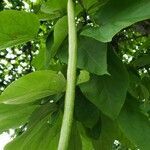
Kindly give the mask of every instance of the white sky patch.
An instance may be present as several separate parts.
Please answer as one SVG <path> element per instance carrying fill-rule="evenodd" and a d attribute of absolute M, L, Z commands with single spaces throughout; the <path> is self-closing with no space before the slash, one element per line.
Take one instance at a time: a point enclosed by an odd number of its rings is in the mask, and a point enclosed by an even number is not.
<path fill-rule="evenodd" d="M 28 10 L 29 12 L 30 8 L 29 4 L 24 1 L 23 0 L 24 8 L 25 8 L 27 12 Z"/>
<path fill-rule="evenodd" d="M 6 65 L 7 65 L 8 62 L 6 61 L 8 60 L 2 59 L 0 61 L 1 64 Z"/>
<path fill-rule="evenodd" d="M 38 0 L 29 0 L 34 3 Z"/>
<path fill-rule="evenodd" d="M 4 133 L 0 135 L 0 150 L 4 150 L 5 145 L 9 142 L 11 141 L 11 137 L 8 133 L 4 132 Z"/>
<path fill-rule="evenodd" d="M 4 1 L 6 4 L 6 8 L 11 8 L 12 6 L 12 5 L 8 0 L 4 0 Z"/>

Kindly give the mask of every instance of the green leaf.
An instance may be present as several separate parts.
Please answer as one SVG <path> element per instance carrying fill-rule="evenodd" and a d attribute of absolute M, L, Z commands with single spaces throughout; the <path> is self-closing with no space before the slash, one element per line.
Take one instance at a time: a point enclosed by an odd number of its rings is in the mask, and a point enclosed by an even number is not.
<path fill-rule="evenodd" d="M 100 136 L 101 132 L 101 118 L 98 118 L 98 120 L 95 125 L 91 128 L 85 128 L 86 130 L 87 135 L 93 139 L 96 140 L 98 140 Z"/>
<path fill-rule="evenodd" d="M 97 41 L 91 38 L 86 37 L 82 36 L 81 35 L 78 39 L 78 56 L 77 67 L 88 71 L 95 74 L 100 75 L 107 74 L 107 45 L 103 43 Z M 58 54 L 59 59 L 64 62 L 67 63 L 68 57 L 67 59 L 68 51 L 67 53 L 68 47 L 66 43 L 65 43 L 63 47 L 60 50 Z"/>
<path fill-rule="evenodd" d="M 98 150 L 100 149 L 98 145 L 101 132 L 101 122 L 99 119 L 97 123 L 92 129 L 88 129 L 86 128 L 80 123 L 77 124 L 78 129 L 82 142 L 82 150 Z M 96 146 L 95 148 L 95 144 L 97 142 Z"/>
<path fill-rule="evenodd" d="M 40 21 L 47 21 L 56 19 L 61 17 L 61 14 L 57 13 L 53 14 L 50 14 L 44 13 L 40 11 L 41 12 L 39 12 L 36 14 Z"/>
<path fill-rule="evenodd" d="M 83 3 L 86 9 L 90 12 L 92 12 L 92 8 L 94 10 L 95 7 L 95 11 L 106 3 L 108 0 L 83 0 Z"/>
<path fill-rule="evenodd" d="M 122 148 L 126 146 L 126 148 L 134 148 L 134 147 L 130 142 L 125 136 L 119 128 L 118 124 L 117 124 L 116 120 L 114 121 L 113 121 L 107 117 L 103 115 L 101 117 L 101 123 L 98 122 L 97 127 L 98 128 L 99 128 L 100 125 L 101 130 L 100 135 L 95 140 L 93 137 L 89 136 L 89 132 L 88 134 L 87 131 L 83 126 L 82 124 L 78 123 L 78 128 L 82 141 L 82 149 L 85 150 L 112 150 L 113 148 L 114 139 L 115 140 L 119 140 L 121 142 Z M 96 130 L 98 133 L 98 129 Z"/>
<path fill-rule="evenodd" d="M 140 104 L 140 109 L 143 113 L 147 115 L 148 114 L 149 116 L 150 109 L 150 105 L 149 101 L 147 102 L 146 102 L 141 105 Z"/>
<path fill-rule="evenodd" d="M 82 150 L 82 146 L 81 139 L 77 126 L 77 123 L 74 121 L 72 126 L 71 135 L 70 137 L 68 150 Z"/>
<path fill-rule="evenodd" d="M 0 49 L 4 49 L 8 47 L 10 47 L 27 42 L 34 39 L 37 36 L 39 28 L 39 22 L 37 16 L 31 13 L 29 13 L 22 11 L 10 10 L 0 11 Z"/>
<path fill-rule="evenodd" d="M 120 129 L 115 119 L 114 121 L 103 115 L 101 117 L 102 122 L 101 133 L 99 140 L 95 141 L 93 141 L 93 144 L 96 149 L 99 150 L 99 149 L 110 150 L 114 149 L 114 144 L 113 144 L 115 140 L 119 140 L 117 141 L 121 142 L 122 148 L 123 150 L 123 147 L 130 148 L 128 147 L 132 148 L 134 147 L 130 142 L 125 136 Z"/>
<path fill-rule="evenodd" d="M 79 0 L 79 4 L 80 2 L 84 7 L 86 9 L 90 8 L 91 6 L 98 2 L 98 0 L 82 0 L 84 1 L 80 0 Z"/>
<path fill-rule="evenodd" d="M 150 88 L 149 83 L 150 81 L 146 79 L 148 78 L 146 77 L 142 78 L 142 81 L 141 78 L 137 72 L 137 71 L 134 70 L 130 68 L 128 71 L 130 80 L 129 89 L 128 87 L 128 92 L 134 97 L 140 100 L 148 101 L 147 100 L 149 99 L 150 95 Z"/>
<path fill-rule="evenodd" d="M 53 67 L 50 65 L 56 65 L 56 61 L 54 64 L 52 58 L 53 57 L 54 57 L 58 49 L 61 45 L 63 41 L 67 35 L 68 34 L 67 29 L 67 16 L 65 16 L 58 20 L 54 26 L 54 31 L 50 33 L 46 39 L 41 39 L 40 43 L 41 45 L 39 52 L 39 54 L 33 59 L 32 63 L 36 70 L 43 70 L 52 69 L 53 71 Z M 59 70 L 59 66 L 58 69 L 56 70 Z"/>
<path fill-rule="evenodd" d="M 50 64 L 51 60 L 52 62 L 51 57 L 51 51 L 54 41 L 53 36 L 53 32 L 50 32 L 50 33 L 47 38 L 47 39 L 44 38 L 40 39 L 40 45 L 39 54 L 37 55 L 36 56 L 32 61 L 32 65 L 34 66 L 36 70 L 48 70 L 48 69 L 54 70 L 52 69 L 51 69 Z"/>
<path fill-rule="evenodd" d="M 49 56 L 48 51 L 46 47 L 46 43 L 45 39 L 41 39 L 40 44 L 39 54 L 37 55 L 36 56 L 32 61 L 32 64 L 36 70 L 47 70 L 49 65 L 49 61 L 47 60 L 49 60 Z"/>
<path fill-rule="evenodd" d="M 108 0 L 79 0 L 79 2 L 82 7 L 83 8 L 87 11 L 85 12 L 88 12 L 88 14 L 91 14 L 96 12 L 99 8 L 105 4 Z"/>
<path fill-rule="evenodd" d="M 42 12 L 50 14 L 55 14 L 53 15 L 60 13 L 60 14 L 64 14 L 64 11 L 66 11 L 67 4 L 67 0 L 56 0 L 58 1 L 54 0 L 48 0 L 48 1 L 42 4 L 41 9 Z"/>
<path fill-rule="evenodd" d="M 142 84 L 146 87 L 150 94 L 150 77 L 143 77 L 142 80 Z"/>
<path fill-rule="evenodd" d="M 85 70 L 80 70 L 80 73 L 77 79 L 77 85 L 81 84 L 90 80 L 90 76 L 89 72 L 88 72 Z"/>
<path fill-rule="evenodd" d="M 47 103 L 44 105 L 42 105 L 33 112 L 29 119 L 28 126 L 28 128 L 34 128 L 34 126 L 40 122 L 40 120 L 44 119 L 44 117 L 48 116 L 46 115 L 50 115 L 50 116 L 49 121 L 51 122 L 48 123 L 52 124 L 52 121 L 51 121 L 50 120 L 52 120 L 53 119 L 54 115 L 52 114 L 56 114 L 58 113 L 54 113 L 58 110 L 58 105 L 57 107 L 56 103 Z"/>
<path fill-rule="evenodd" d="M 5 150 L 26 150 L 30 149 L 35 150 L 46 150 L 48 149 L 57 150 L 58 143 L 60 131 L 62 116 L 61 112 L 58 112 L 58 107 L 56 104 L 52 104 L 48 103 L 35 110 L 30 118 L 27 128 L 27 130 L 20 136 L 19 136 L 7 145 L 6 144 Z M 68 150 L 72 149 L 73 150 L 80 150 L 82 147 L 79 133 L 78 132 L 76 125 L 76 121 L 75 123 L 74 121 L 71 133 L 71 137 L 69 142 L 69 146 Z"/>
<path fill-rule="evenodd" d="M 99 119 L 99 115 L 100 117 L 99 111 L 90 101 L 86 99 L 80 90 L 81 89 L 77 89 L 76 91 L 75 106 L 75 115 L 74 113 L 76 120 L 77 120 L 81 122 L 82 122 L 82 123 L 85 127 L 90 128 L 94 127 L 94 126 L 97 122 Z"/>
<path fill-rule="evenodd" d="M 149 66 L 150 64 L 150 55 L 145 55 L 143 56 L 138 58 L 134 61 L 132 63 L 134 67 L 139 68 L 146 66 Z"/>
<path fill-rule="evenodd" d="M 53 115 L 54 112 L 53 111 L 54 110 L 50 103 L 45 105 L 35 111 L 31 117 L 31 119 L 29 123 L 29 126 L 27 126 L 27 131 L 26 131 L 20 136 L 19 136 L 7 145 L 6 144 L 5 150 L 46 150 L 48 149 L 57 150 L 57 146 L 59 138 L 59 133 L 61 125 L 62 115 L 60 112 L 55 112 L 57 114 Z"/>
<path fill-rule="evenodd" d="M 55 56 L 55 53 L 56 55 L 58 49 L 61 45 L 63 41 L 64 41 L 68 34 L 68 27 L 67 16 L 65 16 L 63 17 L 57 21 L 57 22 L 54 27 L 54 41 L 50 51 L 51 51 L 50 54 L 51 52 L 51 57 Z"/>
<path fill-rule="evenodd" d="M 128 91 L 133 97 L 138 98 L 139 96 L 139 91 L 137 90 L 139 85 L 141 84 L 141 80 L 139 74 L 138 74 L 136 70 L 135 72 L 135 70 L 130 68 L 129 70 L 128 68 L 129 79 L 130 83 L 129 84 Z"/>
<path fill-rule="evenodd" d="M 16 128 L 26 123 L 27 122 L 29 117 L 34 110 L 37 106 L 33 105 L 12 105 L 0 104 L 0 133 L 11 128 Z"/>
<path fill-rule="evenodd" d="M 124 103 L 128 86 L 128 75 L 126 70 L 123 64 L 122 63 L 112 51 L 109 51 L 108 62 L 108 71 L 109 71 L 111 75 L 106 75 L 100 76 L 92 75 L 90 81 L 80 85 L 81 90 L 86 97 L 93 103 L 106 115 L 114 119 L 117 117 Z M 92 89 L 93 86 L 93 91 Z"/>
<path fill-rule="evenodd" d="M 89 28 L 82 32 L 82 36 L 83 35 L 94 38 L 98 40 L 103 42 L 107 42 L 111 41 L 113 36 L 117 33 L 124 28 L 129 26 L 139 21 L 145 20 L 150 18 L 150 11 L 149 6 L 150 8 L 150 1 L 148 0 L 128 0 L 124 1 L 116 0 L 109 0 L 96 14 L 96 15 L 92 17 L 95 18 L 95 22 L 100 26 L 92 28 L 94 27 Z"/>
<path fill-rule="evenodd" d="M 139 87 L 140 88 L 139 95 L 139 99 L 141 100 L 148 101 L 150 96 L 150 94 L 148 90 L 145 86 L 141 84 Z"/>
<path fill-rule="evenodd" d="M 81 123 L 77 123 L 77 127 L 81 138 L 82 144 L 82 150 L 93 150 L 93 148 L 92 139 L 89 137 L 87 135 L 85 131 L 85 129 Z"/>
<path fill-rule="evenodd" d="M 58 75 L 56 72 L 52 71 L 44 70 L 46 71 L 37 71 L 24 76 L 14 82 L 7 87 L 0 97 L 0 101 L 1 103 L 10 104 L 17 104 L 33 102 L 42 98 L 59 93 L 64 91 L 65 89 L 65 80 L 62 74 L 58 73 Z"/>
<path fill-rule="evenodd" d="M 134 99 L 130 97 L 129 99 L 128 97 L 128 101 L 126 105 L 122 110 L 119 116 L 118 122 L 119 126 L 122 131 L 131 142 L 137 147 L 142 150 L 149 150 L 150 146 L 149 142 L 150 140 L 150 123 L 147 117 L 145 116 L 140 112 L 138 107 L 136 103 L 138 103 Z"/>
<path fill-rule="evenodd" d="M 114 139 L 115 140 L 117 139 L 118 141 L 119 128 L 118 130 L 117 124 L 116 124 L 108 118 L 103 116 L 102 117 L 102 126 L 101 133 L 99 141 L 94 141 L 94 147 L 97 149 L 112 150 L 113 146 Z"/>

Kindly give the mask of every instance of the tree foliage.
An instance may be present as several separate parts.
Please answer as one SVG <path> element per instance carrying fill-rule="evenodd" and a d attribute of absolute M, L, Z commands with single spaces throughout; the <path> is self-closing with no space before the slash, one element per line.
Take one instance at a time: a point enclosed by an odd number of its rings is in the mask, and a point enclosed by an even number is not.
<path fill-rule="evenodd" d="M 71 131 L 69 137 L 68 147 L 62 150 L 101 150 L 111 150 L 115 149 L 114 141 L 120 142 L 120 149 L 130 149 L 150 150 L 150 124 L 149 120 L 150 106 L 150 44 L 149 40 L 150 14 L 150 0 L 134 0 L 130 1 L 110 0 L 79 0 L 74 2 L 73 1 L 77 34 L 77 64 L 75 70 L 77 71 L 76 76 L 76 80 L 74 109 L 70 110 L 74 113 L 72 120 L 72 126 L 67 126 Z M 4 2 L 0 4 L 0 52 L 5 52 L 9 48 L 13 49 L 22 47 L 22 52 L 30 50 L 31 57 L 33 52 L 37 47 L 34 45 L 38 44 L 39 53 L 30 59 L 30 63 L 35 69 L 35 73 L 30 69 L 30 73 L 21 77 L 7 86 L 0 96 L 0 133 L 12 128 L 16 130 L 16 134 L 13 140 L 5 146 L 5 150 L 45 150 L 50 149 L 54 150 L 58 149 L 58 145 L 62 130 L 61 126 L 65 107 L 64 97 L 66 89 L 66 83 L 70 84 L 66 71 L 69 65 L 68 58 L 70 59 L 70 53 L 68 56 L 68 49 L 70 42 L 67 37 L 73 36 L 68 31 L 69 26 L 68 21 L 67 0 L 60 1 L 52 0 L 37 0 L 36 2 L 24 1 L 19 1 L 8 1 L 13 3 L 10 8 L 5 7 Z M 24 9 L 24 3 L 28 4 L 28 9 Z M 17 134 L 17 130 L 19 130 L 19 134 Z"/>

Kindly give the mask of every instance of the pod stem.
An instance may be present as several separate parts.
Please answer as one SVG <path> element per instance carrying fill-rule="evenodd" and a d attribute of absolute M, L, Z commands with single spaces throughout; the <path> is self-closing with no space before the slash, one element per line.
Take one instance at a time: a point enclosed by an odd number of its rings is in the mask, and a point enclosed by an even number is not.
<path fill-rule="evenodd" d="M 76 78 L 76 71 L 77 53 L 77 36 L 76 29 L 75 18 L 74 5 L 73 0 L 68 0 L 67 8 L 68 18 L 68 33 L 69 39 L 68 37 L 69 43 L 69 47 L 68 51 L 69 55 L 68 59 L 67 78 L 67 82 L 65 99 L 64 112 L 61 129 L 59 142 L 58 146 L 58 150 L 67 150 L 68 148 L 71 131 L 73 119 L 74 105 L 75 96 Z"/>

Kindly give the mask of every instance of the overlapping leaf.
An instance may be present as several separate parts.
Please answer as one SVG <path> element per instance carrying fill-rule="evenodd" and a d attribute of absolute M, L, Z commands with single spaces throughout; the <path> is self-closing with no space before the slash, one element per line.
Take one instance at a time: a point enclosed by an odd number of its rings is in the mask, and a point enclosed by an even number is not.
<path fill-rule="evenodd" d="M 92 37 L 98 40 L 103 42 L 107 42 L 111 41 L 113 36 L 117 33 L 124 28 L 129 26 L 139 21 L 145 20 L 150 18 L 150 8 L 149 10 L 150 5 L 150 1 L 148 0 L 128 0 L 124 1 L 116 0 L 109 0 L 95 15 L 94 17 L 96 22 L 99 26 L 99 27 L 92 28 L 94 27 L 89 28 L 82 32 L 82 34 L 87 36 Z"/>
<path fill-rule="evenodd" d="M 97 122 L 99 119 L 100 115 L 99 111 L 91 102 L 87 100 L 79 89 L 77 90 L 76 91 L 76 96 L 75 100 L 76 98 L 75 105 L 75 116 L 76 120 L 80 121 L 85 127 L 90 128 L 94 127 L 94 126 Z"/>
<path fill-rule="evenodd" d="M 0 104 L 0 134 L 3 131 L 7 130 L 11 128 L 16 128 L 26 123 L 31 114 L 37 106 L 35 105 L 12 105 Z"/>
<path fill-rule="evenodd" d="M 64 91 L 65 89 L 65 79 L 62 74 L 57 74 L 56 72 L 52 71 L 44 70 L 46 71 L 38 71 L 34 72 L 22 77 L 8 86 L 5 90 L 0 96 L 0 101 L 1 103 L 10 104 L 19 104 L 33 102 L 42 98 L 59 93 Z"/>
<path fill-rule="evenodd" d="M 131 98 L 128 98 L 126 106 L 124 107 L 119 116 L 118 122 L 119 126 L 119 127 L 126 137 L 137 147 L 144 150 L 149 150 L 150 146 L 149 142 L 150 138 L 150 123 L 147 117 L 142 114 L 139 110 L 136 100 L 130 97 Z"/>
<path fill-rule="evenodd" d="M 57 22 L 54 27 L 54 41 L 50 50 L 49 49 L 51 56 L 51 57 L 55 56 L 55 53 L 56 55 L 58 49 L 62 43 L 65 39 L 68 33 L 68 29 L 67 16 L 65 16 L 63 17 L 57 21 Z"/>
<path fill-rule="evenodd" d="M 56 0 L 58 1 L 54 0 L 48 0 L 47 2 L 43 3 L 41 7 L 41 11 L 49 14 L 55 14 L 53 15 L 60 13 L 64 13 L 65 9 L 66 11 L 67 4 L 67 0 Z"/>
<path fill-rule="evenodd" d="M 146 66 L 150 66 L 150 55 L 145 55 L 143 56 L 138 58 L 134 61 L 132 62 L 134 63 L 132 63 L 134 67 L 139 68 Z"/>
<path fill-rule="evenodd" d="M 128 86 L 128 76 L 127 72 L 125 68 L 121 62 L 112 51 L 109 51 L 108 62 L 108 70 L 110 74 L 111 75 L 95 76 L 96 75 L 91 76 L 91 80 L 90 81 L 80 85 L 81 90 L 86 97 L 93 103 L 105 114 L 113 119 L 117 117 L 124 103 Z M 93 90 L 90 89 L 93 88 Z"/>
<path fill-rule="evenodd" d="M 78 54 L 77 67 L 88 71 L 91 73 L 93 73 L 99 75 L 107 74 L 107 45 L 103 43 L 97 41 L 91 38 L 86 37 L 82 36 L 78 38 Z M 59 59 L 64 62 L 67 63 L 68 57 L 68 52 L 67 54 L 68 47 L 66 42 L 62 48 L 58 53 Z"/>
<path fill-rule="evenodd" d="M 5 150 L 26 150 L 30 149 L 35 150 L 46 150 L 48 149 L 57 150 L 59 137 L 61 124 L 62 116 L 61 112 L 58 111 L 58 108 L 56 104 L 52 104 L 48 103 L 35 110 L 30 118 L 29 123 L 27 127 L 27 131 L 26 131 L 21 135 L 19 136 L 7 145 L 6 144 Z M 69 149 L 78 150 L 82 149 L 82 146 L 80 138 L 76 125 L 75 121 L 72 128 L 71 137 L 69 143 Z"/>
<path fill-rule="evenodd" d="M 32 64 L 36 70 L 43 70 L 48 69 L 49 63 L 48 59 L 49 61 L 49 54 L 46 47 L 46 42 L 43 38 L 40 42 L 40 46 L 39 53 L 32 61 Z"/>
<path fill-rule="evenodd" d="M 59 138 L 59 133 L 61 125 L 61 120 L 62 116 L 60 113 L 56 114 L 57 115 L 53 117 L 52 114 L 56 111 L 54 107 L 49 104 L 45 104 L 47 105 L 43 106 L 35 111 L 31 117 L 31 119 L 30 119 L 27 131 L 22 134 L 22 135 L 18 137 L 7 145 L 5 148 L 5 150 L 26 150 L 30 149 L 35 150 L 44 150 L 51 149 L 56 150 Z"/>
<path fill-rule="evenodd" d="M 22 11 L 10 10 L 0 11 L 0 49 L 4 49 L 8 47 L 14 46 L 34 39 L 37 35 L 39 28 L 39 22 L 37 16 L 31 13 L 29 13 Z"/>

